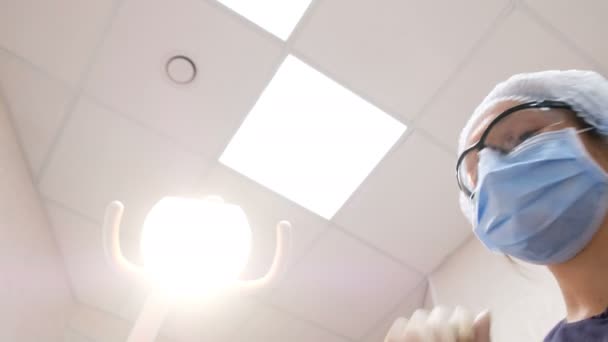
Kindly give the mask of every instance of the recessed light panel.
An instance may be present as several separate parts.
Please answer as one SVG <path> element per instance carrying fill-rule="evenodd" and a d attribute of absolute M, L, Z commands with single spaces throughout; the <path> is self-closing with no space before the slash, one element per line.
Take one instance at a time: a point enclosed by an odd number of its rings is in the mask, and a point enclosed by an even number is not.
<path fill-rule="evenodd" d="M 265 0 L 261 1 L 243 0 L 217 0 L 222 4 L 243 16 L 283 40 L 287 40 L 292 31 L 310 4 L 311 0 Z"/>
<path fill-rule="evenodd" d="M 259 183 L 325 218 L 330 219 L 344 203 L 406 130 L 405 125 L 364 100 L 296 58 L 288 56 L 221 156 L 220 162 Z"/>

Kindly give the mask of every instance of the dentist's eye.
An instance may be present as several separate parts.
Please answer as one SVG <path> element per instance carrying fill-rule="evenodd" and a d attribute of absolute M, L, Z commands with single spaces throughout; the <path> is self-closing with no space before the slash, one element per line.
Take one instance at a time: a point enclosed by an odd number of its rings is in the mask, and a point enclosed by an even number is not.
<path fill-rule="evenodd" d="M 519 136 L 517 139 L 516 145 L 518 145 L 522 143 L 528 139 L 538 134 L 539 130 L 529 130 L 531 131 L 527 131 L 519 135 Z"/>

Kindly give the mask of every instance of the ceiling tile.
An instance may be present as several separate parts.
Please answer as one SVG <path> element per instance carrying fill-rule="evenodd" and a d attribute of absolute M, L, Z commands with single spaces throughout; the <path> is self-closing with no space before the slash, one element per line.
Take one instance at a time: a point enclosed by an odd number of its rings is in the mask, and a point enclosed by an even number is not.
<path fill-rule="evenodd" d="M 496 84 L 517 73 L 554 69 L 590 68 L 589 64 L 576 52 L 572 51 L 554 36 L 545 30 L 529 16 L 523 12 L 516 10 L 504 21 L 484 44 L 455 76 L 445 89 L 428 108 L 426 112 L 420 120 L 420 125 L 427 131 L 446 146 L 451 147 L 456 154 L 458 135 L 474 109 Z"/>
<path fill-rule="evenodd" d="M 217 158 L 272 76 L 282 57 L 282 46 L 278 40 L 254 30 L 219 7 L 200 0 L 132 0 L 124 4 L 100 52 L 99 58 L 93 68 L 90 80 L 85 91 L 107 104 L 164 134 L 172 137 L 188 148 L 213 158 Z M 169 79 L 165 72 L 165 64 L 174 55 L 186 55 L 196 64 L 197 76 L 191 84 L 176 84 Z"/>
<path fill-rule="evenodd" d="M 365 342 L 379 342 L 383 341 L 390 328 L 395 320 L 400 317 L 404 317 L 408 318 L 418 309 L 423 309 L 424 299 L 427 289 L 427 282 L 425 281 L 414 289 L 399 303 L 397 308 L 387 316 L 383 318 L 379 325 L 370 332 L 363 340 Z"/>
<path fill-rule="evenodd" d="M 337 336 L 320 328 L 302 320 L 292 317 L 288 314 L 266 306 L 262 306 L 255 311 L 253 317 L 237 330 L 237 334 L 230 339 L 231 342 L 261 341 L 268 342 L 281 342 L 285 341 L 294 342 L 347 342 L 347 339 Z"/>
<path fill-rule="evenodd" d="M 70 329 L 66 329 L 64 337 L 62 341 L 65 342 L 95 342 L 92 340 L 88 337 L 79 333 L 75 332 Z"/>
<path fill-rule="evenodd" d="M 83 98 L 77 105 L 59 140 L 45 173 L 41 175 L 40 186 L 41 191 L 45 196 L 101 223 L 107 204 L 113 200 L 119 200 L 126 204 L 122 227 L 124 249 L 126 256 L 139 260 L 138 248 L 139 234 L 148 210 L 161 198 L 167 195 L 186 195 L 193 194 L 199 185 L 207 168 L 206 162 L 197 157 L 181 150 L 161 137 L 122 117 L 94 104 Z"/>
<path fill-rule="evenodd" d="M 414 132 L 389 156 L 378 167 L 337 215 L 334 221 L 341 226 L 421 271 L 429 272 L 463 241 L 469 233 L 469 227 L 459 209 L 457 188 L 454 173 L 454 159 L 419 133 Z"/>
<path fill-rule="evenodd" d="M 129 332 L 129 323 L 112 316 L 89 306 L 82 304 L 77 304 L 74 310 L 71 320 L 67 326 L 74 332 L 87 337 L 94 341 L 103 341 L 112 342 L 125 341 Z"/>
<path fill-rule="evenodd" d="M 0 51 L 0 88 L 8 103 L 13 123 L 33 175 L 35 178 L 64 116 L 67 106 L 73 95 L 72 91 L 56 81 L 50 79 L 15 57 L 7 53 Z"/>
<path fill-rule="evenodd" d="M 230 296 L 218 297 L 205 301 L 201 301 L 191 300 L 176 304 L 172 312 L 167 319 L 163 328 L 163 333 L 167 336 L 179 342 L 212 341 L 226 341 L 239 330 L 246 320 L 250 318 L 257 303 L 248 297 L 237 295 Z"/>
<path fill-rule="evenodd" d="M 61 250 L 65 266 L 70 279 L 73 291 L 78 301 L 96 308 L 110 312 L 120 312 L 128 295 L 131 284 L 128 278 L 112 268 L 105 257 L 102 241 L 101 225 L 87 220 L 68 210 L 49 201 L 45 201 L 46 208 L 54 235 Z"/>
<path fill-rule="evenodd" d="M 313 247 L 304 259 L 288 275 L 271 299 L 273 303 L 286 310 L 322 326 L 343 336 L 355 339 L 359 339 L 378 321 L 386 314 L 390 307 L 421 281 L 421 276 L 411 271 L 347 235 L 335 229 L 330 229 Z"/>
<path fill-rule="evenodd" d="M 131 284 L 130 291 L 124 300 L 123 304 L 120 309 L 112 312 L 116 316 L 129 321 L 135 321 L 141 312 L 146 300 L 151 293 L 152 284 L 144 277 L 140 279 L 130 279 Z"/>
<path fill-rule="evenodd" d="M 105 26 L 109 23 L 115 0 L 61 0 L 55 1 L 33 0 L 3 0 L 0 4 L 0 45 L 12 51 L 59 78 L 74 85 L 77 83 L 92 56 L 95 47 L 100 40 Z"/>
<path fill-rule="evenodd" d="M 317 236 L 326 229 L 328 222 L 320 217 L 278 195 L 249 179 L 218 163 L 210 172 L 203 184 L 201 192 L 206 195 L 219 195 L 227 201 L 241 206 L 247 215 L 252 229 L 252 252 L 249 263 L 243 275 L 244 279 L 253 279 L 264 275 L 268 269 L 274 256 L 276 243 L 276 224 L 282 220 L 288 220 L 292 225 L 292 240 L 291 249 L 288 256 L 288 266 L 295 260 L 299 259 Z"/>
<path fill-rule="evenodd" d="M 426 1 L 420 0 L 401 1 L 397 0 L 366 1 L 361 0 L 318 1 L 310 16 L 294 40 L 296 54 L 319 65 L 324 71 L 350 88 L 371 98 L 382 107 L 395 111 L 407 118 L 412 118 L 431 97 L 480 38 L 507 4 L 507 0 Z"/>
<path fill-rule="evenodd" d="M 593 57 L 595 61 L 599 62 L 602 66 L 605 72 L 608 72 L 608 45 L 599 42 L 605 41 L 606 32 L 608 32 L 608 24 L 604 15 L 608 12 L 608 2 L 600 0 L 594 0 L 580 1 L 574 4 L 570 1 L 564 0 L 524 0 L 532 8 L 543 18 L 556 28 L 572 42 L 577 46 Z"/>

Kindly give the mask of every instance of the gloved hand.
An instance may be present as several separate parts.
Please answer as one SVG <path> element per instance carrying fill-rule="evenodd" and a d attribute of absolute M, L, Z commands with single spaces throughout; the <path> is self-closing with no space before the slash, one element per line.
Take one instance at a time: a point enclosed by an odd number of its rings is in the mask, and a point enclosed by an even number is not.
<path fill-rule="evenodd" d="M 413 314 L 409 320 L 402 317 L 397 319 L 393 324 L 385 338 L 385 342 L 490 342 L 490 315 L 488 311 L 484 311 L 474 318 L 471 313 L 461 307 L 451 310 L 442 307 L 438 307 L 432 310 L 430 314 L 425 310 L 418 310 Z"/>

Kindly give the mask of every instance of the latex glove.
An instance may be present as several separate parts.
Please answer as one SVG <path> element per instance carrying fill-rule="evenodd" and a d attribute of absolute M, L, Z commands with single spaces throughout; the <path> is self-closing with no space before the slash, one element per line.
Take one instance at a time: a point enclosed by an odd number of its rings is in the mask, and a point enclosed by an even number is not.
<path fill-rule="evenodd" d="M 399 318 L 394 322 L 385 339 L 385 342 L 490 342 L 490 315 L 488 311 L 484 311 L 474 318 L 471 313 L 461 307 L 457 307 L 453 310 L 441 307 L 437 307 L 430 313 L 425 310 L 418 310 L 413 314 L 409 320 L 403 317 Z"/>

